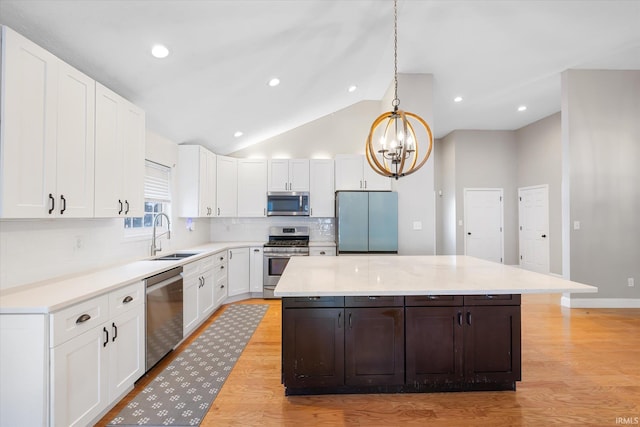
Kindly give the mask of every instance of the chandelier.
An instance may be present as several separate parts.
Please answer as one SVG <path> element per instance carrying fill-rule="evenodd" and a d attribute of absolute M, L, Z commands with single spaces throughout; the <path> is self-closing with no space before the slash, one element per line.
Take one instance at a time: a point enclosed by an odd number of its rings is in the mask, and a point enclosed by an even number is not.
<path fill-rule="evenodd" d="M 367 160 L 372 169 L 380 175 L 397 179 L 415 172 L 425 164 L 431 153 L 433 146 L 433 136 L 429 124 L 416 114 L 399 109 L 397 66 L 397 0 L 394 0 L 394 98 L 392 102 L 393 110 L 382 114 L 372 124 L 367 140 L 365 150 Z M 421 126 L 425 129 L 429 140 L 428 147 L 419 162 L 420 152 L 415 130 L 414 124 Z M 374 139 L 379 141 L 378 149 L 374 148 Z"/>

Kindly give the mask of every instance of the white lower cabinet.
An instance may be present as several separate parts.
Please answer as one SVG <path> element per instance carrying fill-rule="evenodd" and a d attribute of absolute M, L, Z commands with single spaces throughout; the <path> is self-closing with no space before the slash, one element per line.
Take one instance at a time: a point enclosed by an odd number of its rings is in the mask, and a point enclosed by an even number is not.
<path fill-rule="evenodd" d="M 187 337 L 195 328 L 208 318 L 215 308 L 213 268 L 214 264 L 214 256 L 209 256 L 183 266 L 183 337 Z"/>
<path fill-rule="evenodd" d="M 228 263 L 229 267 L 228 276 L 228 282 L 229 286 L 228 293 L 228 297 L 249 293 L 250 289 L 250 276 L 249 263 L 250 265 L 249 247 L 229 249 L 228 254 Z"/>
<path fill-rule="evenodd" d="M 100 296 L 60 311 L 51 315 L 51 329 L 50 372 L 51 426 L 82 426 L 88 424 L 101 414 L 103 410 L 129 390 L 136 380 L 144 374 L 144 282 L 139 282 L 114 292 L 118 296 L 114 299 L 109 295 Z M 82 329 L 84 324 L 90 325 L 93 319 L 102 319 L 106 320 L 88 330 Z"/>
<path fill-rule="evenodd" d="M 263 292 L 263 246 L 257 247 L 250 247 L 250 292 L 262 294 Z"/>
<path fill-rule="evenodd" d="M 222 251 L 214 254 L 214 267 L 213 271 L 214 285 L 214 307 L 217 308 L 224 302 L 228 295 L 228 276 L 227 272 L 228 270 L 227 251 Z"/>
<path fill-rule="evenodd" d="M 51 395 L 52 409 L 51 418 L 53 426 L 84 426 L 99 415 L 108 405 L 108 385 L 109 353 L 106 323 L 89 331 L 58 346 L 51 350 Z"/>

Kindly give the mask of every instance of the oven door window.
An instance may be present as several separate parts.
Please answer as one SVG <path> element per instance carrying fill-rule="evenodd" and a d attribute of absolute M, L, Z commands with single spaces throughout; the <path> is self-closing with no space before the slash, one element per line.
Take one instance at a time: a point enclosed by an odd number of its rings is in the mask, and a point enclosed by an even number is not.
<path fill-rule="evenodd" d="M 268 267 L 268 276 L 281 276 L 290 258 L 288 257 L 284 257 L 280 258 L 269 258 Z"/>

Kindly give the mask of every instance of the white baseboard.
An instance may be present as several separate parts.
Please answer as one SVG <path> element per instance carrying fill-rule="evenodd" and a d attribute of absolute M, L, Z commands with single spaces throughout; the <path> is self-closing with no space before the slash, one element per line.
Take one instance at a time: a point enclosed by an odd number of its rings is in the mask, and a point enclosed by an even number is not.
<path fill-rule="evenodd" d="M 640 299 L 610 298 L 570 298 L 562 295 L 561 302 L 561 306 L 572 308 L 640 308 Z"/>

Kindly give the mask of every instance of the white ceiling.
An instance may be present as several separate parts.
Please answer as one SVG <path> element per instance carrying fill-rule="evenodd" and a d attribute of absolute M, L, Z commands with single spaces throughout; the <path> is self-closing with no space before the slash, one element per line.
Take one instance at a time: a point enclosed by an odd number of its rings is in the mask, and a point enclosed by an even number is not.
<path fill-rule="evenodd" d="M 393 4 L 392 0 L 141 0 L 0 0 L 0 22 L 9 26 L 147 110 L 147 127 L 176 142 L 197 142 L 223 155 L 283 132 L 363 100 L 380 100 L 393 80 Z M 428 73 L 434 75 L 434 133 L 439 138 L 456 129 L 516 129 L 560 110 L 560 72 L 569 68 L 618 69 L 640 69 L 640 1 L 516 0 L 507 1 L 399 0 L 399 73 Z M 172 53 L 164 61 L 152 57 L 149 52 L 154 43 L 164 43 Z M 267 81 L 276 75 L 283 83 L 274 89 L 267 86 Z M 346 92 L 350 84 L 359 86 L 355 93 Z M 520 104 L 528 105 L 525 113 L 515 111 Z M 459 94 L 465 101 L 456 105 L 452 100 Z M 245 133 L 241 138 L 233 138 L 237 129 Z"/>

